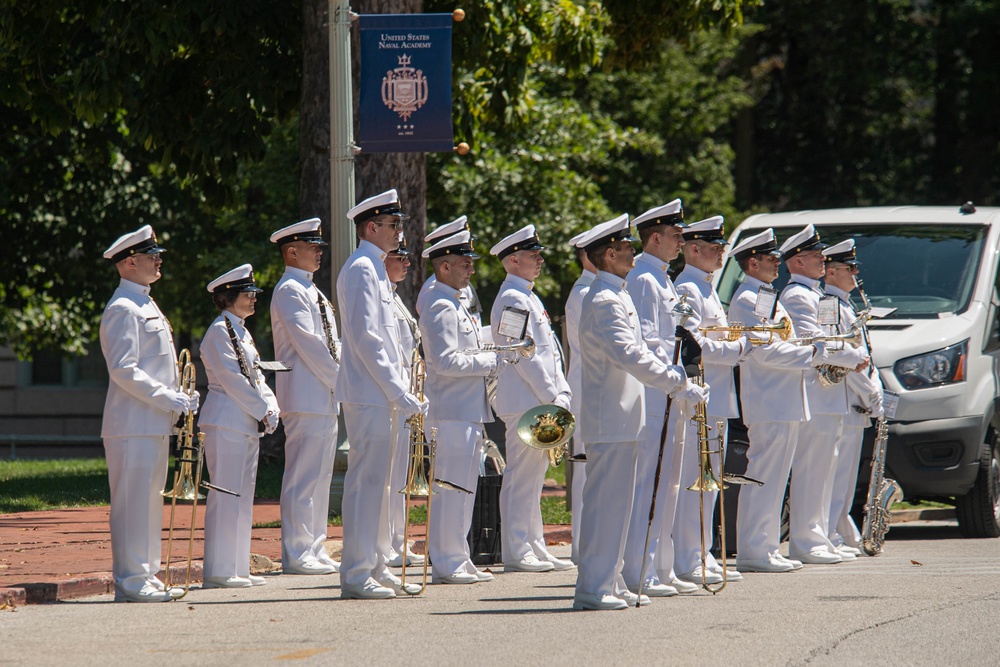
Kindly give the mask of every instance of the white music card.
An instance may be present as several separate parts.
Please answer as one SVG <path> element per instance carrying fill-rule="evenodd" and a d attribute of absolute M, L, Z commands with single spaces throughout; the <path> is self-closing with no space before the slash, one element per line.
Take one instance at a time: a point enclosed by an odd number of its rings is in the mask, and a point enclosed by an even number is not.
<path fill-rule="evenodd" d="M 840 319 L 840 305 L 839 300 L 836 296 L 828 295 L 820 298 L 818 314 L 818 324 L 822 326 L 838 326 Z"/>
<path fill-rule="evenodd" d="M 778 292 L 774 289 L 766 285 L 762 285 L 758 290 L 757 297 L 754 309 L 754 315 L 763 320 L 771 320 L 775 315 L 778 297 Z"/>
<path fill-rule="evenodd" d="M 523 340 L 526 333 L 529 315 L 529 311 L 508 306 L 503 309 L 498 327 L 498 333 L 503 336 L 509 339 Z"/>
<path fill-rule="evenodd" d="M 894 419 L 899 400 L 899 395 L 893 392 L 887 391 L 883 391 L 883 404 L 884 418 L 887 420 Z"/>

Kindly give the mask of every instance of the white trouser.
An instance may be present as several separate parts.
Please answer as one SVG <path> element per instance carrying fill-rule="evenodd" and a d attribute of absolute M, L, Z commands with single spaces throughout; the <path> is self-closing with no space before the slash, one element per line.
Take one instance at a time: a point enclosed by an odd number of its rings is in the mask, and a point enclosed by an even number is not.
<path fill-rule="evenodd" d="M 398 422 L 392 408 L 344 403 L 342 409 L 350 443 L 342 509 L 344 543 L 341 568 L 341 584 L 360 585 L 370 577 L 378 581 L 386 578 L 387 574 L 385 555 L 390 548 L 389 517 L 389 486 L 395 431 L 393 424 Z"/>
<path fill-rule="evenodd" d="M 324 553 L 328 523 L 330 488 L 332 479 L 338 431 L 337 414 L 325 415 L 306 413 L 282 413 L 285 432 L 285 461 L 280 500 L 282 531 L 282 564 L 295 567 Z"/>
<path fill-rule="evenodd" d="M 164 501 L 162 495 L 166 481 L 169 452 L 169 436 L 137 436 L 104 439 L 111 496 L 110 517 L 110 529 L 112 545 L 113 573 L 116 587 L 123 592 L 134 593 L 140 591 L 147 582 L 155 579 L 161 565 L 161 538 Z"/>
<path fill-rule="evenodd" d="M 610 595 L 620 594 L 621 576 L 626 536 L 632 507 L 638 447 L 638 442 L 617 443 L 587 443 L 587 449 L 589 470 L 584 491 L 584 504 L 580 537 L 580 558 L 576 588 L 577 594 Z"/>
<path fill-rule="evenodd" d="M 587 476 L 587 467 L 585 462 L 571 463 L 567 461 L 566 466 L 572 466 L 572 481 L 571 534 L 572 545 L 571 558 L 574 563 L 579 563 L 579 535 L 582 516 L 584 488 Z M 574 456 L 586 453 L 585 443 L 581 439 L 573 437 L 572 452 Z"/>
<path fill-rule="evenodd" d="M 850 513 L 856 490 L 864 429 L 864 425 L 844 425 L 839 442 L 836 467 L 830 508 L 828 537 L 835 546 L 848 545 L 856 548 L 860 546 L 861 535 Z"/>
<path fill-rule="evenodd" d="M 688 419 L 685 434 L 685 451 L 681 467 L 680 486 L 677 509 L 673 530 L 674 559 L 676 572 L 685 574 L 701 566 L 703 536 L 707 565 L 711 567 L 716 564 L 711 552 L 714 539 L 714 512 L 719 492 L 706 492 L 702 493 L 686 490 L 700 478 L 700 447 L 697 423 Z M 722 449 L 724 453 L 728 432 L 728 419 L 710 414 L 707 419 L 709 441 L 708 446 L 710 453 L 720 449 L 717 426 L 718 422 L 722 423 Z M 710 454 L 709 459 L 716 478 L 722 483 L 724 468 L 724 458 L 717 454 Z M 704 522 L 702 522 L 702 500 L 703 504 Z"/>
<path fill-rule="evenodd" d="M 785 492 L 800 431 L 801 422 L 766 422 L 748 426 L 749 446 L 747 452 L 748 462 L 746 475 L 763 482 L 763 486 L 749 484 L 740 486 L 737 521 L 737 550 L 739 559 L 759 561 L 767 560 L 769 555 L 778 551 L 780 544 L 780 532 L 781 512 Z"/>
<path fill-rule="evenodd" d="M 673 568 L 674 556 L 672 534 L 676 512 L 684 440 L 677 440 L 677 424 L 683 425 L 686 416 L 677 402 L 672 402 L 671 412 L 652 523 L 649 518 L 664 415 L 662 410 L 647 416 L 645 434 L 638 444 L 636 476 L 633 492 L 633 500 L 624 553 L 624 566 L 622 573 L 625 583 L 632 588 L 638 587 L 645 559 L 645 579 L 657 576 L 669 582 L 674 576 Z M 647 531 L 649 535 L 648 550 L 646 546 Z"/>
<path fill-rule="evenodd" d="M 406 525 L 407 511 L 405 494 L 397 493 L 406 486 L 410 460 L 410 432 L 405 422 L 406 418 L 397 412 L 396 439 L 389 485 L 389 525 L 391 540 L 391 552 L 385 556 L 389 558 L 394 554 L 405 555 L 407 548 L 404 532 Z"/>
<path fill-rule="evenodd" d="M 545 544 L 540 505 L 541 494 L 549 464 L 547 452 L 529 447 L 522 443 L 517 434 L 517 426 L 520 415 L 500 415 L 505 425 L 506 466 L 500 496 L 502 552 L 504 562 L 517 562 L 531 553 L 544 561 L 549 555 Z"/>
<path fill-rule="evenodd" d="M 428 540 L 433 576 L 442 577 L 458 573 L 474 574 L 478 570 L 472 562 L 467 537 L 471 526 L 478 479 L 482 444 L 482 423 L 446 421 L 429 421 L 427 425 L 428 437 L 430 428 L 438 428 L 434 477 L 443 481 L 458 485 L 474 493 L 470 494 L 438 487 L 432 501 Z"/>
<path fill-rule="evenodd" d="M 809 420 L 802 423 L 792 465 L 789 501 L 790 509 L 789 542 L 789 553 L 793 558 L 817 549 L 833 551 L 833 546 L 827 536 L 832 492 L 837 456 L 837 445 L 842 429 L 843 417 L 839 415 L 815 415 Z"/>
<path fill-rule="evenodd" d="M 253 506 L 259 449 L 259 436 L 241 434 L 228 429 L 205 426 L 205 458 L 212 484 L 240 493 L 239 497 L 212 490 L 206 493 L 204 570 L 205 577 L 249 577 L 249 563 Z"/>

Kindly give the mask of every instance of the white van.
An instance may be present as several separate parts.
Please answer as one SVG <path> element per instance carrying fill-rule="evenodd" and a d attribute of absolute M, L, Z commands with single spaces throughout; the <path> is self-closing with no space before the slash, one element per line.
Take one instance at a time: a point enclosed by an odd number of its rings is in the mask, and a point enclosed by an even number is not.
<path fill-rule="evenodd" d="M 1000 208 L 975 208 L 969 204 L 962 207 L 881 207 L 823 210 L 754 215 L 739 225 L 730 238 L 730 248 L 747 236 L 772 227 L 779 243 L 808 224 L 814 224 L 826 244 L 854 237 L 861 266 L 859 275 L 872 305 L 896 308 L 889 317 L 869 322 L 873 358 L 888 390 L 899 394 L 899 405 L 890 423 L 886 476 L 898 480 L 907 500 L 933 499 L 954 502 L 962 534 L 972 537 L 1000 537 L 1000 416 L 997 405 L 1000 388 Z M 727 305 L 743 276 L 736 262 L 729 258 L 715 279 L 722 302 Z M 867 430 L 856 501 L 863 502 L 868 484 L 873 434 Z M 782 288 L 788 278 L 783 266 L 775 287 Z"/>

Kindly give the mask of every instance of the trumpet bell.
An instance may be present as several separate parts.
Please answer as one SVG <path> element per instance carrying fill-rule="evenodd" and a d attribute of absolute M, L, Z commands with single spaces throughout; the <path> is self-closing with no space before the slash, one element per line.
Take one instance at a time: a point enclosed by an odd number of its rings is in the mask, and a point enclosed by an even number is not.
<path fill-rule="evenodd" d="M 517 432 L 519 439 L 526 445 L 532 448 L 542 450 L 549 450 L 565 445 L 570 439 L 575 429 L 576 420 L 571 412 L 553 404 L 543 404 L 527 411 L 518 421 Z"/>

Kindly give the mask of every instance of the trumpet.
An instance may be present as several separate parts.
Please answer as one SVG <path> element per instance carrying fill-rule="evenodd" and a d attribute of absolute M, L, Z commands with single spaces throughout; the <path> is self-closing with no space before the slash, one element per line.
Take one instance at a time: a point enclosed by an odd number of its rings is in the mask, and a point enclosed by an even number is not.
<path fill-rule="evenodd" d="M 861 321 L 860 316 L 858 320 L 852 325 L 848 332 L 842 334 L 810 336 L 797 338 L 790 338 L 786 341 L 790 343 L 801 346 L 806 346 L 811 345 L 817 342 L 840 342 L 846 344 L 850 344 L 852 347 L 859 348 L 863 341 L 863 332 L 862 327 L 857 323 Z"/>
<path fill-rule="evenodd" d="M 504 346 L 492 344 L 485 344 L 481 347 L 462 350 L 462 354 L 475 354 L 483 352 L 517 352 L 519 356 L 528 359 L 534 356 L 536 347 L 535 342 L 531 336 L 525 336 L 522 340 L 514 344 Z M 515 358 L 514 364 L 518 360 Z"/>
<path fill-rule="evenodd" d="M 729 341 L 735 341 L 748 333 L 767 333 L 769 338 L 748 337 L 752 345 L 764 345 L 772 343 L 776 335 L 783 341 L 788 341 L 792 333 L 792 323 L 787 317 L 783 317 L 776 325 L 757 325 L 753 326 L 743 325 L 718 325 L 698 328 L 700 332 L 704 334 L 716 332 L 726 334 L 725 339 Z"/>
<path fill-rule="evenodd" d="M 575 429 L 576 420 L 571 412 L 554 404 L 543 404 L 525 412 L 518 421 L 517 434 L 522 443 L 529 447 L 547 452 L 551 466 L 559 466 L 568 451 L 568 443 Z"/>
<path fill-rule="evenodd" d="M 193 412 L 188 412 L 178 433 L 178 453 L 175 459 L 174 482 L 171 492 L 164 491 L 162 495 L 171 499 L 171 506 L 168 525 L 168 543 L 165 567 L 165 590 L 170 590 L 172 583 L 171 563 L 177 499 L 191 501 L 191 514 L 188 541 L 188 549 L 184 589 L 184 593 L 176 599 L 183 598 L 190 590 L 196 513 L 198 501 L 205 498 L 198 489 L 214 490 L 238 497 L 239 493 L 205 482 L 202 478 L 204 459 L 204 432 L 196 432 Z M 196 384 L 196 371 L 188 349 L 183 349 L 178 356 L 178 366 L 180 373 L 180 390 L 189 396 L 194 396 Z"/>

